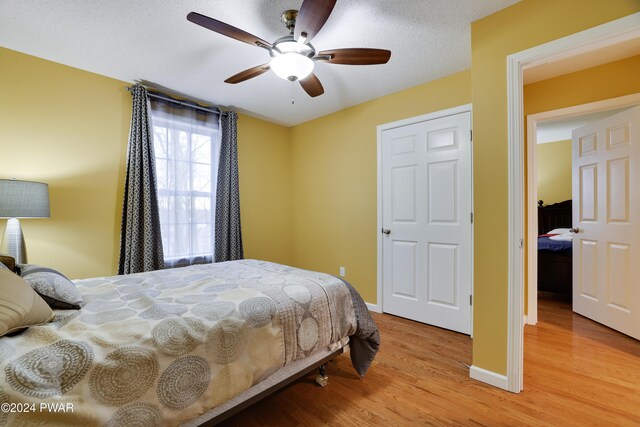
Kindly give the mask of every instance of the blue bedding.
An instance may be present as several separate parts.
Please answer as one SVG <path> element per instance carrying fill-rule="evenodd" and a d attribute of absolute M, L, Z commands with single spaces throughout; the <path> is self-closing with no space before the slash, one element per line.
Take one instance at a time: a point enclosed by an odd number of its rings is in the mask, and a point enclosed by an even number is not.
<path fill-rule="evenodd" d="M 572 241 L 552 240 L 548 237 L 544 236 L 545 237 L 538 237 L 538 250 L 541 251 L 541 250 L 564 254 L 572 254 Z"/>

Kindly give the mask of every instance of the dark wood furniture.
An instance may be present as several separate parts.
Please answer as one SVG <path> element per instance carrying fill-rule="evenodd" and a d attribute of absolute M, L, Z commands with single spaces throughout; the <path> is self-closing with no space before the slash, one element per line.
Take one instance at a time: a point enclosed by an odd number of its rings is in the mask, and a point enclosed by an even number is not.
<path fill-rule="evenodd" d="M 10 270 L 15 272 L 16 267 L 15 263 L 15 259 L 13 257 L 4 255 L 0 255 L 0 262 L 7 266 Z"/>
<path fill-rule="evenodd" d="M 538 291 L 550 292 L 563 295 L 571 298 L 572 294 L 572 254 L 560 253 L 544 250 L 538 250 Z M 543 201 L 538 201 L 538 234 L 541 235 L 557 228 L 572 228 L 572 201 L 570 200 L 546 206 L 543 206 Z"/>
<path fill-rule="evenodd" d="M 572 200 L 568 200 L 551 205 L 543 206 L 544 202 L 540 199 L 538 202 L 538 234 L 541 235 L 557 228 L 572 228 Z"/>

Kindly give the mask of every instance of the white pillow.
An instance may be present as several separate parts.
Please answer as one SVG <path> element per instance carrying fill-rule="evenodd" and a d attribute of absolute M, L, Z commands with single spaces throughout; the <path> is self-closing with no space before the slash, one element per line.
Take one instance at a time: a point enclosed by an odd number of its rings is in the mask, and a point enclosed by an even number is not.
<path fill-rule="evenodd" d="M 565 233 L 567 234 L 563 234 L 552 236 L 549 237 L 550 240 L 561 241 L 572 241 L 573 235 L 572 233 Z"/>
<path fill-rule="evenodd" d="M 547 234 L 566 234 L 570 233 L 570 229 L 568 228 L 556 228 L 558 229 L 554 229 L 548 232 Z"/>
<path fill-rule="evenodd" d="M 51 320 L 54 316 L 53 312 L 47 304 L 24 280 L 9 270 L 0 269 L 0 336 L 24 328 L 45 323 Z"/>

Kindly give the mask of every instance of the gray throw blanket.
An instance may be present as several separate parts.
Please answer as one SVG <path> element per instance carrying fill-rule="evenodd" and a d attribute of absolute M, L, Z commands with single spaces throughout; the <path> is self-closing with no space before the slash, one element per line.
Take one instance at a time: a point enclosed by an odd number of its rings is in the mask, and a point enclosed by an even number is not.
<path fill-rule="evenodd" d="M 355 334 L 350 337 L 350 353 L 352 364 L 360 376 L 364 376 L 372 362 L 379 349 L 380 343 L 380 334 L 377 326 L 371 316 L 367 307 L 362 298 L 352 285 L 343 279 L 339 278 L 349 289 L 353 303 L 357 324 L 357 328 Z"/>

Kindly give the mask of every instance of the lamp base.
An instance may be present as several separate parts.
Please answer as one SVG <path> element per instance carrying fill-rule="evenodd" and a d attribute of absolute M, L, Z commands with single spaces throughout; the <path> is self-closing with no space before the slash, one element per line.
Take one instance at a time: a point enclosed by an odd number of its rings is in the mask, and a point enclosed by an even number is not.
<path fill-rule="evenodd" d="M 26 247 L 20 223 L 17 218 L 10 218 L 7 222 L 3 237 L 0 246 L 0 253 L 11 256 L 15 259 L 16 264 L 27 264 L 27 258 Z"/>

